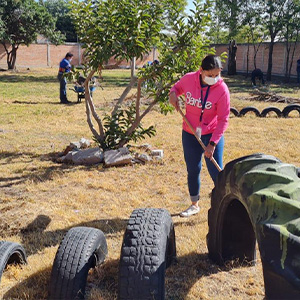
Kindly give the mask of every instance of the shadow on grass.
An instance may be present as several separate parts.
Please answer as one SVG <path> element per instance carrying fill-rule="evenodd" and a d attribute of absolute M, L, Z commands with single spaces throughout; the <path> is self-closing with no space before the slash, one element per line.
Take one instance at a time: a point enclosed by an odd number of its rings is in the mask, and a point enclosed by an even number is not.
<path fill-rule="evenodd" d="M 14 104 L 23 104 L 30 105 L 45 104 L 60 105 L 71 106 L 79 104 L 81 104 L 76 101 L 77 102 L 71 102 L 67 104 L 65 103 L 60 103 L 59 100 L 55 102 L 51 101 L 52 102 L 42 102 L 26 101 L 19 101 L 17 100 L 12 102 Z"/>
<path fill-rule="evenodd" d="M 48 299 L 49 295 L 49 289 L 52 266 L 41 271 L 35 273 L 25 280 L 17 284 L 4 294 L 2 300 L 21 299 L 25 299 L 24 297 L 26 294 L 26 299 L 30 299 L 34 300 L 38 299 L 41 300 Z M 118 272 L 119 260 L 109 260 L 98 266 L 89 273 L 87 281 L 86 290 L 87 296 L 92 288 L 96 287 L 101 290 L 102 294 L 101 299 L 106 300 L 117 299 L 117 294 L 118 280 L 117 282 Z"/>
<path fill-rule="evenodd" d="M 45 83 L 56 82 L 58 83 L 56 76 L 32 76 L 14 75 L 0 75 L 0 82 L 4 82 L 8 83 L 13 82 L 13 83 L 18 82 L 32 82 Z"/>
<path fill-rule="evenodd" d="M 100 229 L 105 234 L 106 238 L 114 236 L 119 233 L 125 231 L 128 219 L 122 219 L 118 218 L 112 219 L 103 219 L 95 220 L 87 222 L 83 222 L 67 228 L 59 230 L 51 231 L 45 231 L 52 220 L 49 216 L 45 215 L 39 215 L 29 224 L 26 227 L 22 228 L 19 234 L 21 238 L 21 242 L 25 249 L 28 255 L 32 255 L 37 253 L 47 247 L 55 246 L 59 245 L 67 231 L 71 228 L 81 226 L 86 227 L 90 227 Z"/>
<path fill-rule="evenodd" d="M 130 78 L 126 76 L 115 77 L 115 76 L 104 75 L 103 77 L 103 81 L 100 84 L 103 88 L 108 87 L 126 87 L 130 82 Z"/>
<path fill-rule="evenodd" d="M 71 171 L 75 170 L 82 169 L 89 171 L 96 168 L 100 172 L 104 172 L 106 169 L 99 169 L 99 164 L 95 165 L 88 166 L 84 165 L 60 164 L 54 162 L 54 160 L 57 156 L 58 153 L 53 152 L 48 154 L 43 155 L 39 155 L 28 152 L 1 152 L 0 157 L 0 165 L 4 166 L 16 163 L 18 163 L 21 158 L 23 162 L 31 163 L 34 159 L 38 159 L 46 161 L 52 161 L 55 165 L 48 167 L 36 167 L 32 166 L 27 168 L 25 173 L 22 169 L 19 174 L 16 174 L 16 176 L 8 177 L 0 177 L 0 188 L 9 187 L 17 185 L 24 183 L 29 179 L 35 182 L 44 182 L 52 179 L 55 174 L 60 173 L 64 174 L 67 171 Z M 24 157 L 28 157 L 28 161 L 25 161 Z"/>
<path fill-rule="evenodd" d="M 244 75 L 239 75 L 231 76 L 223 75 L 224 79 L 229 88 L 231 93 L 251 93 L 253 92 L 253 88 L 251 82 L 251 75 L 247 75 L 249 76 L 247 77 Z M 268 81 L 267 80 L 266 85 L 270 90 L 270 92 L 275 93 L 273 92 L 282 93 L 295 93 L 295 90 L 299 89 L 299 86 L 294 82 L 286 83 L 283 78 L 279 78 L 272 76 L 275 77 L 271 80 L 273 81 Z"/>
<path fill-rule="evenodd" d="M 220 272 L 226 272 L 230 271 L 234 267 L 244 267 L 240 264 L 234 265 L 233 261 L 224 266 L 220 266 L 213 263 L 209 258 L 207 253 L 198 253 L 194 251 L 184 256 L 178 257 L 176 264 L 171 265 L 169 269 L 167 269 L 166 276 L 166 292 L 167 296 L 166 299 L 178 300 L 187 299 L 187 294 L 188 296 L 190 290 L 194 285 L 197 281 L 204 277 L 207 277 L 213 274 L 216 274 Z"/>
<path fill-rule="evenodd" d="M 25 280 L 17 284 L 4 294 L 2 300 L 20 299 L 48 299 L 49 280 L 51 271 L 51 267 L 39 271 L 35 273 Z"/>

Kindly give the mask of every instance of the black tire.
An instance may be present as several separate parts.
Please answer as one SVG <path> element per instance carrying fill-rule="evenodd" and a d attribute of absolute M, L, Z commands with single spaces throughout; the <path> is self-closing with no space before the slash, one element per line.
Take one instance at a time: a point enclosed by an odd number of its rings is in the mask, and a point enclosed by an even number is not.
<path fill-rule="evenodd" d="M 295 166 L 282 163 L 275 157 L 262 154 L 256 154 L 240 158 L 227 164 L 223 171 L 219 173 L 216 185 L 212 192 L 211 205 L 208 216 L 209 231 L 207 237 L 207 244 L 209 252 L 209 257 L 219 264 L 223 264 L 226 260 L 237 259 L 242 263 L 255 263 L 255 241 L 257 240 L 262 261 L 266 295 L 267 299 L 300 299 L 300 265 L 296 263 L 300 252 L 300 244 L 299 237 L 300 227 L 298 223 L 300 213 L 299 202 L 300 180 L 298 176 L 298 170 Z"/>
<path fill-rule="evenodd" d="M 254 107 L 249 106 L 249 107 L 242 108 L 239 114 L 239 116 L 243 116 L 245 115 L 249 112 L 254 112 L 257 117 L 260 117 L 260 113 L 258 109 Z"/>
<path fill-rule="evenodd" d="M 291 104 L 287 106 L 282 110 L 283 117 L 285 117 L 285 118 L 289 116 L 289 113 L 293 111 L 298 111 L 299 113 L 299 117 L 300 115 L 300 105 L 296 104 Z"/>
<path fill-rule="evenodd" d="M 86 227 L 74 227 L 67 232 L 60 245 L 56 254 L 51 275 L 50 284 L 49 299 L 62 299 L 66 300 L 83 299 L 85 294 L 86 282 L 89 270 L 104 261 L 107 254 L 107 245 L 105 237 L 102 231 L 98 229 Z"/>
<path fill-rule="evenodd" d="M 0 241 L 0 281 L 1 283 L 1 279 L 4 269 L 5 271 L 6 266 L 12 264 L 26 264 L 27 262 L 26 254 L 25 250 L 22 245 L 19 244 L 14 242 L 4 241 Z"/>
<path fill-rule="evenodd" d="M 138 209 L 134 210 L 130 217 L 124 236 L 121 253 L 119 272 L 119 300 L 161 300 L 165 299 L 165 270 L 172 262 L 176 255 L 175 233 L 172 219 L 168 211 L 164 209 L 146 208 L 144 209 Z"/>
<path fill-rule="evenodd" d="M 230 110 L 231 114 L 232 112 L 234 116 L 239 116 L 239 113 L 237 109 L 233 107 L 231 107 Z"/>
<path fill-rule="evenodd" d="M 276 113 L 277 117 L 281 117 L 282 115 L 282 113 L 280 109 L 276 107 L 268 107 L 264 109 L 263 109 L 261 113 L 261 117 L 266 117 L 268 113 L 272 112 Z"/>

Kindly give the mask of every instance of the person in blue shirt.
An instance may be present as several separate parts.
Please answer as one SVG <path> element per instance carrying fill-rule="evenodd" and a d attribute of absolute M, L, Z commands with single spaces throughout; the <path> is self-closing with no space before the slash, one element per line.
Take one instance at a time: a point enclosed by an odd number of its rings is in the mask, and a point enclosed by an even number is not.
<path fill-rule="evenodd" d="M 65 73 L 66 73 L 70 72 L 71 68 L 71 64 L 70 63 L 72 59 L 73 55 L 72 53 L 68 52 L 65 57 L 60 63 L 59 66 L 59 70 L 58 75 L 57 77 L 60 83 L 60 102 L 63 104 L 67 104 L 71 102 L 67 99 L 67 94 L 66 90 L 67 80 L 63 75 Z"/>

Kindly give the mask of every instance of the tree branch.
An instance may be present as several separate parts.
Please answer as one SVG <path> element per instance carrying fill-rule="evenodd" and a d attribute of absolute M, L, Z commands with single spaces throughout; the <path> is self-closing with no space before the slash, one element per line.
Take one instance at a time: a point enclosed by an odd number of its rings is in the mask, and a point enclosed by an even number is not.
<path fill-rule="evenodd" d="M 91 112 L 99 127 L 99 129 L 100 137 L 103 138 L 104 136 L 104 131 L 103 126 L 101 120 L 96 111 L 95 108 L 93 101 L 90 95 L 89 84 L 89 82 L 93 76 L 95 72 L 95 70 L 94 70 L 90 72 L 86 79 L 84 83 L 85 89 L 85 100 L 88 104 Z M 91 120 L 90 121 L 91 123 Z"/>
<path fill-rule="evenodd" d="M 98 133 L 94 127 L 92 121 L 91 116 L 91 112 L 90 108 L 89 103 L 88 101 L 85 101 L 86 105 L 86 111 L 88 126 L 89 124 L 90 129 L 97 140 L 100 141 L 102 138 Z"/>
<path fill-rule="evenodd" d="M 114 116 L 121 104 L 123 102 L 127 95 L 134 85 L 136 83 L 137 79 L 136 77 L 133 77 L 130 82 L 129 84 L 123 92 L 116 104 L 113 110 L 111 115 Z"/>
<path fill-rule="evenodd" d="M 139 79 L 138 82 L 137 91 L 136 106 L 136 119 L 138 119 L 140 115 L 140 105 L 141 91 L 141 87 L 143 80 L 144 79 Z"/>

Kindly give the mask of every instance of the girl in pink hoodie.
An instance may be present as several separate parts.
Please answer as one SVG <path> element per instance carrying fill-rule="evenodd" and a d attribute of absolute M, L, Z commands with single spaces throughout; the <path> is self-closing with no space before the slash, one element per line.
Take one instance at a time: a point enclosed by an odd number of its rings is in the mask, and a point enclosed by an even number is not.
<path fill-rule="evenodd" d="M 222 68 L 220 57 L 215 55 L 208 55 L 203 59 L 200 70 L 185 75 L 171 88 L 169 98 L 170 103 L 178 110 L 179 104 L 178 96 L 185 95 L 186 117 L 202 140 L 206 147 L 205 152 L 187 125 L 183 120 L 182 141 L 188 176 L 188 186 L 192 205 L 180 214 L 183 217 L 188 217 L 201 211 L 198 204 L 199 199 L 200 185 L 200 174 L 202 166 L 202 155 L 204 151 L 207 168 L 212 179 L 215 183 L 219 172 L 211 161 L 213 156 L 221 168 L 223 168 L 223 159 L 224 139 L 223 135 L 228 126 L 228 122 L 230 111 L 230 97 L 228 87 L 220 76 Z"/>

